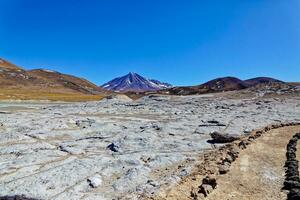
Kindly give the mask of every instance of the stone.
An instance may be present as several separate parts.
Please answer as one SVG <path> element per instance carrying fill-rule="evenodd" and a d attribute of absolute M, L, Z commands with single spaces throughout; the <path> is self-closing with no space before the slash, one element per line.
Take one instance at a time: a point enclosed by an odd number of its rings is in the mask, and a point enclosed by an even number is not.
<path fill-rule="evenodd" d="M 217 184 L 216 178 L 210 176 L 206 176 L 202 181 L 202 184 L 208 184 L 212 186 L 214 190 L 216 188 Z"/>
<path fill-rule="evenodd" d="M 239 139 L 240 137 L 236 135 L 231 135 L 222 133 L 215 131 L 213 131 L 210 135 L 212 139 L 211 143 L 227 143 L 232 142 Z"/>
<path fill-rule="evenodd" d="M 219 165 L 219 173 L 222 174 L 227 174 L 225 173 L 229 172 L 230 168 L 230 163 L 228 162 L 224 162 L 223 164 Z"/>
<path fill-rule="evenodd" d="M 238 145 L 240 149 L 246 149 L 247 147 L 250 143 L 250 142 L 246 140 L 242 140 Z"/>
<path fill-rule="evenodd" d="M 243 132 L 247 134 L 251 133 L 251 130 L 249 129 L 244 129 L 244 131 Z"/>
<path fill-rule="evenodd" d="M 97 175 L 94 176 L 87 179 L 87 181 L 92 188 L 96 188 L 100 186 L 101 186 L 102 182 L 102 178 L 101 176 L 97 174 Z"/>
<path fill-rule="evenodd" d="M 205 197 L 209 196 L 207 195 L 209 194 L 214 190 L 212 186 L 208 184 L 202 184 L 199 189 L 198 193 L 200 193 L 204 194 Z"/>
<path fill-rule="evenodd" d="M 119 146 L 118 146 L 114 143 L 112 143 L 108 145 L 107 148 L 108 149 L 114 152 L 119 152 Z"/>

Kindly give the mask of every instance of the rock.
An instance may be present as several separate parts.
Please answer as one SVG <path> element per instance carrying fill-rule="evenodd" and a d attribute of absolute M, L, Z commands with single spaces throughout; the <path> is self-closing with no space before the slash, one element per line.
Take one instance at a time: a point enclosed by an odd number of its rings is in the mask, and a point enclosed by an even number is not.
<path fill-rule="evenodd" d="M 207 184 L 202 184 L 199 189 L 198 193 L 200 193 L 204 194 L 205 197 L 207 197 L 209 193 L 210 194 L 213 190 L 213 187 L 211 185 Z"/>
<path fill-rule="evenodd" d="M 153 187 L 157 187 L 158 185 L 158 183 L 152 180 L 148 180 L 147 183 L 148 184 L 152 186 Z"/>
<path fill-rule="evenodd" d="M 153 126 L 152 124 L 152 128 L 158 131 L 162 130 L 160 129 L 162 128 L 157 125 L 155 123 Z"/>
<path fill-rule="evenodd" d="M 232 163 L 235 159 L 235 158 L 228 154 L 227 154 L 224 160 L 223 161 L 223 162 Z"/>
<path fill-rule="evenodd" d="M 290 193 L 288 194 L 288 198 L 286 199 L 291 200 L 299 200 L 300 198 L 300 189 L 298 188 L 293 188 L 295 189 L 291 189 Z"/>
<path fill-rule="evenodd" d="M 241 141 L 238 145 L 240 149 L 245 149 L 248 147 L 246 146 L 250 144 L 250 142 L 248 141 L 245 140 Z"/>
<path fill-rule="evenodd" d="M 198 191 L 194 189 L 196 188 L 193 187 L 190 192 L 190 196 L 191 196 L 193 200 L 197 200 L 198 198 Z"/>
<path fill-rule="evenodd" d="M 209 194 L 216 188 L 217 184 L 216 179 L 212 177 L 208 176 L 207 176 L 202 180 L 202 184 L 199 186 L 199 190 L 198 193 L 200 193 L 204 195 L 204 197 L 207 197 L 208 195 Z"/>
<path fill-rule="evenodd" d="M 0 196 L 0 200 L 37 200 L 39 199 L 29 198 L 23 195 L 16 195 L 14 196 Z"/>
<path fill-rule="evenodd" d="M 236 146 L 232 146 L 227 153 L 227 155 L 229 155 L 233 160 L 233 161 L 238 157 L 239 153 L 239 148 Z"/>
<path fill-rule="evenodd" d="M 212 139 L 213 140 L 209 142 L 213 143 L 227 143 L 232 142 L 239 139 L 239 136 L 235 135 L 223 134 L 216 131 L 215 131 L 211 133 L 210 134 L 210 135 Z"/>
<path fill-rule="evenodd" d="M 188 175 L 188 171 L 186 169 L 182 169 L 179 173 L 179 176 L 182 177 L 187 176 Z"/>
<path fill-rule="evenodd" d="M 216 178 L 208 176 L 207 176 L 202 180 L 202 184 L 208 184 L 212 186 L 213 188 L 214 189 L 215 189 L 217 185 Z"/>
<path fill-rule="evenodd" d="M 92 177 L 87 179 L 87 181 L 91 187 L 95 188 L 99 187 L 102 183 L 102 178 L 101 176 L 97 174 L 98 175 L 96 175 Z"/>
<path fill-rule="evenodd" d="M 200 126 L 198 127 L 216 126 L 227 126 L 225 124 L 218 122 L 220 121 L 214 120 L 208 120 L 206 123 L 198 125 Z"/>
<path fill-rule="evenodd" d="M 287 199 L 291 200 L 292 199 L 300 199 L 300 187 L 299 168 L 299 163 L 296 157 L 297 145 L 298 140 L 300 135 L 300 133 L 296 133 L 290 140 L 287 146 L 287 150 L 286 155 L 287 159 L 285 163 L 286 171 L 286 178 L 284 182 L 284 189 L 289 190 L 288 197 Z"/>
<path fill-rule="evenodd" d="M 251 133 L 251 130 L 249 129 L 244 129 L 244 131 L 243 132 L 247 134 Z"/>
<path fill-rule="evenodd" d="M 284 184 L 284 188 L 288 190 L 295 188 L 299 188 L 300 190 L 300 182 L 298 181 L 285 181 Z"/>
<path fill-rule="evenodd" d="M 219 173 L 222 174 L 227 174 L 225 173 L 229 172 L 230 168 L 230 163 L 228 162 L 224 162 L 223 164 L 219 165 Z"/>
<path fill-rule="evenodd" d="M 117 144 L 112 143 L 108 145 L 107 148 L 108 149 L 114 152 L 118 152 L 119 150 L 119 146 L 115 145 Z"/>

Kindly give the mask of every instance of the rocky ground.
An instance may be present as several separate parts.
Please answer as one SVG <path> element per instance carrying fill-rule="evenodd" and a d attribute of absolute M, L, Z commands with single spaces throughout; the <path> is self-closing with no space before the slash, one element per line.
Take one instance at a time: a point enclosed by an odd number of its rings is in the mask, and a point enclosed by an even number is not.
<path fill-rule="evenodd" d="M 32 198 L 43 199 L 139 199 L 156 196 L 163 189 L 172 187 L 189 175 L 193 170 L 201 153 L 215 148 L 219 145 L 208 143 L 211 132 L 232 136 L 249 134 L 253 130 L 273 123 L 290 122 L 300 122 L 300 97 L 259 99 L 259 98 L 238 100 L 209 95 L 201 96 L 176 97 L 164 96 L 147 96 L 133 102 L 126 98 L 113 99 L 104 99 L 98 102 L 78 103 L 0 103 L 0 196 L 11 195 L 25 195 Z"/>

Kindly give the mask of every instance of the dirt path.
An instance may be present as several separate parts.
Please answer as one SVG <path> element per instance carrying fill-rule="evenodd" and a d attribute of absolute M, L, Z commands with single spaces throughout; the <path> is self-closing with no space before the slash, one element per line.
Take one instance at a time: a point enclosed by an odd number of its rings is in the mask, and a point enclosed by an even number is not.
<path fill-rule="evenodd" d="M 281 190 L 282 189 L 285 176 L 284 166 L 286 159 L 286 145 L 295 133 L 300 132 L 300 125 L 296 126 L 287 126 L 269 131 L 258 138 L 252 143 L 245 150 L 241 151 L 237 160 L 233 162 L 228 173 L 224 175 L 218 175 L 217 182 L 218 185 L 207 198 L 199 197 L 197 199 L 218 200 L 275 200 L 286 199 L 286 193 Z M 188 177 L 176 186 L 168 190 L 161 192 L 156 199 L 162 200 L 176 200 L 195 199 L 191 197 L 191 192 L 193 189 L 197 191 L 198 186 L 201 184 L 202 176 L 195 172 L 195 175 Z M 300 141 L 298 145 L 297 157 L 300 158 Z M 201 162 L 199 160 L 199 166 L 201 166 Z"/>
<path fill-rule="evenodd" d="M 285 170 L 284 169 L 284 165 L 286 158 L 285 154 L 286 152 L 286 146 L 288 142 L 296 132 L 300 132 L 300 126 L 294 127 L 286 127 L 272 130 L 268 133 L 259 138 L 245 150 L 241 152 L 237 161 L 233 163 L 229 173 L 220 177 L 218 180 L 218 188 L 209 195 L 208 200 L 222 199 L 239 200 L 243 199 L 248 200 L 269 200 L 286 199 L 286 194 L 280 190 L 283 186 Z M 299 150 L 298 153 L 298 157 L 300 157 Z"/>

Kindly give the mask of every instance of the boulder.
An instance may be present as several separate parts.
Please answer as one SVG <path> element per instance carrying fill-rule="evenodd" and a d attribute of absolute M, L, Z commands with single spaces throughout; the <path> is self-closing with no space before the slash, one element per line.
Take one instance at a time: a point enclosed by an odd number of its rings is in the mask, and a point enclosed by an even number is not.
<path fill-rule="evenodd" d="M 212 139 L 210 142 L 213 143 L 227 143 L 232 142 L 239 139 L 240 137 L 237 135 L 233 135 L 220 133 L 216 131 L 215 131 L 211 133 L 210 134 L 210 135 Z"/>

